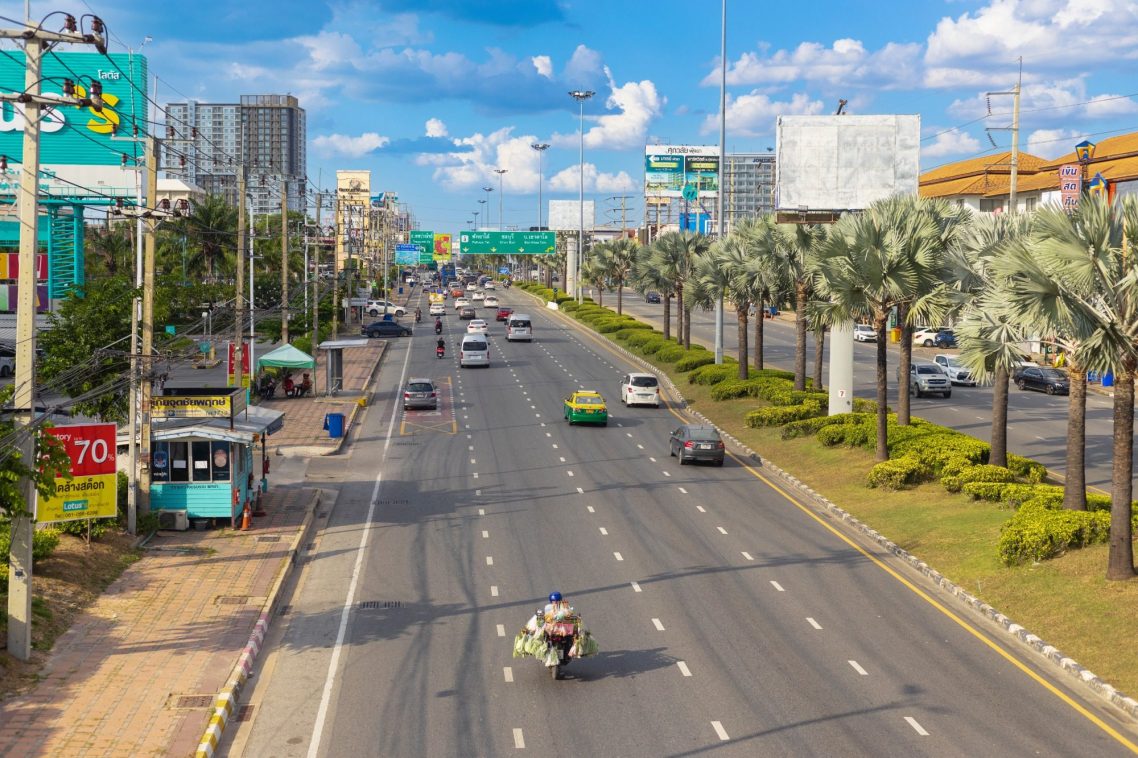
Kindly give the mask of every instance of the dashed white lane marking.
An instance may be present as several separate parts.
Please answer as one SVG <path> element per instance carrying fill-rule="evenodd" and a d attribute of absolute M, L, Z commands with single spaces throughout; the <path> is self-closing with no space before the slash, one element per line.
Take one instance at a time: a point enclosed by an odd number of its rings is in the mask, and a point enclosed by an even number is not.
<path fill-rule="evenodd" d="M 781 592 L 785 591 L 783 587 L 775 580 L 771 580 L 770 583 L 777 591 Z"/>
<path fill-rule="evenodd" d="M 704 507 L 699 505 L 697 505 L 697 510 L 702 513 L 705 513 L 706 511 Z"/>
<path fill-rule="evenodd" d="M 505 628 L 503 624 L 496 624 L 497 637 L 505 637 Z"/>
<path fill-rule="evenodd" d="M 691 677 L 692 675 L 690 670 L 687 665 L 684 661 L 678 661 L 677 665 L 681 673 L 685 677 Z"/>
<path fill-rule="evenodd" d="M 574 476 L 574 472 L 572 471 L 567 471 L 568 476 L 572 477 Z"/>
<path fill-rule="evenodd" d="M 561 463 L 565 463 L 566 462 L 566 458 L 563 456 L 559 456 L 559 459 Z"/>
<path fill-rule="evenodd" d="M 665 628 L 661 622 L 658 618 L 651 618 L 652 622 L 655 627 L 658 631 L 665 631 Z"/>
<path fill-rule="evenodd" d="M 637 582 L 634 581 L 630 583 L 632 588 L 634 592 L 638 593 L 642 592 L 641 588 Z"/>
<path fill-rule="evenodd" d="M 498 595 L 498 586 L 494 585 L 492 585 L 490 589 L 491 589 L 491 593 L 492 597 L 497 597 Z"/>
<path fill-rule="evenodd" d="M 541 416 L 541 414 L 539 413 L 535 413 L 535 417 L 538 418 L 542 417 Z"/>
<path fill-rule="evenodd" d="M 723 535 L 727 535 L 728 533 L 723 527 L 719 526 L 717 526 L 717 530 Z"/>
<path fill-rule="evenodd" d="M 503 668 L 504 680 L 508 683 L 512 683 L 514 680 L 512 670 L 512 668 L 507 666 Z"/>
<path fill-rule="evenodd" d="M 633 436 L 631 433 L 627 433 L 626 431 L 626 436 L 630 438 Z"/>
<path fill-rule="evenodd" d="M 1038 435 L 1036 435 L 1036 439 L 1043 440 L 1045 439 L 1045 437 Z"/>
<path fill-rule="evenodd" d="M 623 424 L 619 422 L 617 424 L 618 427 L 623 427 Z"/>
<path fill-rule="evenodd" d="M 928 736 L 929 734 L 913 717 L 905 716 L 905 721 L 921 736 Z"/>
<path fill-rule="evenodd" d="M 638 449 L 643 450 L 644 448 L 645 447 L 641 444 L 637 444 Z"/>
<path fill-rule="evenodd" d="M 818 630 L 822 630 L 822 626 L 812 617 L 807 617 L 806 620 L 814 629 Z"/>
<path fill-rule="evenodd" d="M 536 410 L 536 405 L 531 405 L 531 409 Z"/>
<path fill-rule="evenodd" d="M 662 472 L 665 477 L 669 477 L 671 476 L 670 472 L 664 471 Z"/>
<path fill-rule="evenodd" d="M 607 529 L 603 527 L 599 527 L 599 530 L 603 537 L 608 535 L 608 533 Z"/>
<path fill-rule="evenodd" d="M 859 675 L 864 676 L 868 676 L 868 672 L 855 660 L 848 660 L 848 662 L 851 666 Z"/>
<path fill-rule="evenodd" d="M 482 530 L 481 535 L 483 539 L 487 539 L 489 536 L 489 534 L 487 530 Z"/>
<path fill-rule="evenodd" d="M 475 479 L 479 478 L 479 474 L 476 472 L 475 471 L 472 475 L 473 478 Z"/>
<path fill-rule="evenodd" d="M 548 432 L 546 432 L 546 436 L 548 437 L 552 437 L 552 434 Z"/>
<path fill-rule="evenodd" d="M 559 449 L 559 448 L 558 444 L 554 443 L 552 443 L 553 450 L 554 449 Z"/>
<path fill-rule="evenodd" d="M 749 553 L 744 551 L 742 554 L 745 559 L 749 561 L 753 561 L 755 559 Z"/>
<path fill-rule="evenodd" d="M 494 565 L 493 558 L 492 556 L 486 556 L 486 563 L 489 567 L 490 566 Z"/>
<path fill-rule="evenodd" d="M 620 552 L 614 552 L 614 558 L 618 561 L 622 561 L 624 560 Z"/>
<path fill-rule="evenodd" d="M 976 419 L 981 420 L 985 420 L 986 417 L 982 416 L 976 416 Z"/>
<path fill-rule="evenodd" d="M 467 439 L 472 439 L 472 435 L 468 434 L 466 435 Z"/>
<path fill-rule="evenodd" d="M 514 744 L 516 749 L 525 749 L 525 743 L 522 729 L 518 728 L 514 728 L 513 731 Z"/>
<path fill-rule="evenodd" d="M 475 446 L 471 445 L 467 447 L 469 451 L 474 451 L 474 447 Z"/>
<path fill-rule="evenodd" d="M 595 510 L 593 506 L 587 506 L 587 509 L 589 513 L 595 513 Z"/>
<path fill-rule="evenodd" d="M 476 489 L 476 496 L 481 496 L 482 492 L 481 489 Z"/>
<path fill-rule="evenodd" d="M 541 427 L 545 427 L 547 425 L 543 422 L 541 422 L 540 425 Z M 538 415 L 539 418 L 540 416 L 540 414 L 536 414 Z"/>
<path fill-rule="evenodd" d="M 656 458 L 653 457 L 649 457 L 650 462 L 656 463 Z"/>
<path fill-rule="evenodd" d="M 720 721 L 712 721 L 711 724 L 717 735 L 721 741 L 729 741 L 729 737 L 726 731 Z"/>
<path fill-rule="evenodd" d="M 485 509 L 480 508 L 479 510 L 478 508 L 478 513 L 480 516 L 484 516 L 485 514 Z"/>
<path fill-rule="evenodd" d="M 578 494 L 584 494 L 583 488 L 579 487 L 575 488 L 577 489 Z"/>
<path fill-rule="evenodd" d="M 471 428 L 469 424 L 467 424 L 463 427 L 467 430 L 469 430 Z"/>
<path fill-rule="evenodd" d="M 464 415 L 463 418 L 465 420 L 469 420 L 469 416 L 468 415 Z"/>
<path fill-rule="evenodd" d="M 471 465 L 476 464 L 476 459 L 472 458 L 470 460 Z"/>
<path fill-rule="evenodd" d="M 688 492 L 685 488 L 681 487 L 678 488 L 678 489 L 681 494 L 688 494 Z"/>

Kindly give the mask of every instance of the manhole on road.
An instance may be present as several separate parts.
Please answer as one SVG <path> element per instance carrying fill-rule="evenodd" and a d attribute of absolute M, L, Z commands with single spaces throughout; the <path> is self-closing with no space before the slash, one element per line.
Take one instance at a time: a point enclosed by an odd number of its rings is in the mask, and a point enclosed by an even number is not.
<path fill-rule="evenodd" d="M 400 601 L 361 601 L 357 607 L 361 610 L 388 609 L 402 608 L 404 604 Z"/>

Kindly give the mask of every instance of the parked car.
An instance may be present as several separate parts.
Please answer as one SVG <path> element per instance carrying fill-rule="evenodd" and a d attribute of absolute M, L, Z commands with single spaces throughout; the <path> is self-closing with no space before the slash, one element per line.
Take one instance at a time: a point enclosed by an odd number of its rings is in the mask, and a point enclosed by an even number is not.
<path fill-rule="evenodd" d="M 935 347 L 942 349 L 954 348 L 958 346 L 953 330 L 949 329 L 942 329 L 938 331 L 933 340 Z"/>
<path fill-rule="evenodd" d="M 651 405 L 658 408 L 660 406 L 659 383 L 655 375 L 648 373 L 630 373 L 623 376 L 621 382 L 620 398 L 622 403 L 628 406 L 637 405 Z"/>
<path fill-rule="evenodd" d="M 374 337 L 389 337 L 412 336 L 412 327 L 392 321 L 378 321 L 371 324 L 365 325 L 361 327 L 361 333 L 369 338 Z"/>
<path fill-rule="evenodd" d="M 563 412 L 564 418 L 571 426 L 575 423 L 596 423 L 602 425 L 607 425 L 608 416 L 607 407 L 603 398 L 599 392 L 587 390 L 578 390 L 566 397 L 563 404 Z"/>
<path fill-rule="evenodd" d="M 465 320 L 476 319 L 476 309 L 471 305 L 465 305 L 459 308 L 458 314 L 460 319 Z"/>
<path fill-rule="evenodd" d="M 497 308 L 499 305 L 499 299 L 495 296 L 489 295 L 485 297 L 483 303 L 484 307 L 491 308 Z"/>
<path fill-rule="evenodd" d="M 367 300 L 365 307 L 365 312 L 369 315 L 374 317 L 387 313 L 401 318 L 406 312 L 405 308 L 389 301 L 383 300 Z"/>
<path fill-rule="evenodd" d="M 488 326 L 486 321 L 482 319 L 474 319 L 469 321 L 467 328 L 467 334 L 486 334 L 488 330 Z"/>
<path fill-rule="evenodd" d="M 684 424 L 671 433 L 669 441 L 670 455 L 678 457 L 681 465 L 691 461 L 709 461 L 719 466 L 723 465 L 725 454 L 725 445 L 715 427 L 707 425 L 693 424 Z"/>
<path fill-rule="evenodd" d="M 654 291 L 650 291 L 645 294 L 645 303 L 657 304 L 661 303 L 661 297 L 659 293 Z"/>
<path fill-rule="evenodd" d="M 872 326 L 865 324 L 855 324 L 853 337 L 855 341 L 862 342 L 876 342 L 877 335 Z"/>
<path fill-rule="evenodd" d="M 957 356 L 951 355 L 939 354 L 934 357 L 934 361 L 949 378 L 952 384 L 958 384 L 968 386 L 976 386 L 977 382 L 971 371 L 962 364 Z"/>
<path fill-rule="evenodd" d="M 410 378 L 404 390 L 403 397 L 403 406 L 404 410 L 413 409 L 438 409 L 438 394 L 437 389 L 430 378 Z"/>
<path fill-rule="evenodd" d="M 1029 366 L 1016 373 L 1014 377 L 1014 381 L 1020 390 L 1036 390 L 1045 392 L 1050 395 L 1060 394 L 1065 395 L 1069 394 L 1070 388 L 1070 381 L 1068 375 L 1064 371 L 1054 368 L 1042 366 Z"/>
<path fill-rule="evenodd" d="M 499 306 L 496 315 L 496 321 L 507 321 L 509 317 L 513 312 L 513 308 L 506 306 Z"/>
<path fill-rule="evenodd" d="M 942 394 L 944 398 L 951 398 L 951 382 L 949 378 L 936 363 L 913 361 L 910 366 L 909 388 L 912 394 L 919 398 L 927 394 Z"/>
<path fill-rule="evenodd" d="M 916 346 L 932 347 L 936 345 L 936 341 L 939 334 L 946 332 L 951 333 L 952 329 L 945 327 L 934 328 L 926 327 L 919 327 L 914 330 L 912 344 Z"/>

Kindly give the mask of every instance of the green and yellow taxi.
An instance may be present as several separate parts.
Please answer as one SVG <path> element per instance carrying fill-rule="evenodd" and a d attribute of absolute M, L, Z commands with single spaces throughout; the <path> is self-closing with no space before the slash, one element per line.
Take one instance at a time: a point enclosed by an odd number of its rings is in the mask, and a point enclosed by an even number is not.
<path fill-rule="evenodd" d="M 607 425 L 608 416 L 607 407 L 603 398 L 599 392 L 588 390 L 577 390 L 564 399 L 564 417 L 571 425 L 575 423 L 594 423 L 602 425 Z"/>

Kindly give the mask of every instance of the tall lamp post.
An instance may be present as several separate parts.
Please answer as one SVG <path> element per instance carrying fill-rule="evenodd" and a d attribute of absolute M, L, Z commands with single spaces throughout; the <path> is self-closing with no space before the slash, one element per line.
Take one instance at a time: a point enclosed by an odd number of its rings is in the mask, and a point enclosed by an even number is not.
<path fill-rule="evenodd" d="M 595 91 L 575 90 L 567 93 L 579 103 L 579 124 L 580 146 L 579 169 L 579 230 L 577 250 L 573 267 L 573 284 L 578 303 L 582 302 L 582 293 L 579 281 L 581 265 L 583 261 L 583 248 L 584 214 L 583 208 L 584 192 L 584 143 L 583 112 L 584 102 L 594 96 Z"/>
<path fill-rule="evenodd" d="M 484 222 L 488 227 L 489 217 L 489 213 L 486 204 L 488 199 L 480 199 L 479 201 L 481 212 L 482 217 L 483 216 Z"/>
<path fill-rule="evenodd" d="M 720 174 L 719 185 L 717 189 L 717 235 L 721 245 L 725 235 L 724 212 L 724 189 L 722 179 L 726 164 L 725 155 L 725 116 L 726 94 L 726 0 L 722 0 L 721 27 L 721 84 L 719 118 L 720 124 L 718 161 Z M 716 364 L 722 364 L 724 360 L 723 340 L 724 336 L 724 302 L 722 289 L 717 296 L 715 311 L 714 346 L 714 359 Z M 758 313 L 758 318 L 762 319 L 762 314 Z"/>
<path fill-rule="evenodd" d="M 477 231 L 478 227 L 478 222 L 479 212 L 473 212 L 473 216 L 474 230 Z"/>
<path fill-rule="evenodd" d="M 542 158 L 543 152 L 549 148 L 551 144 L 545 143 L 532 143 L 530 147 L 537 152 L 538 158 L 538 218 L 537 231 L 542 231 L 543 227 L 543 213 L 542 190 L 543 177 L 542 174 Z M 536 262 L 531 255 L 530 259 L 533 264 L 532 271 L 536 272 Z M 527 282 L 532 274 L 528 268 L 525 274 Z"/>
<path fill-rule="evenodd" d="M 499 231 L 504 231 L 503 216 L 503 203 L 504 199 L 503 182 L 503 175 L 508 172 L 508 169 L 494 169 L 494 172 L 498 174 L 499 178 Z"/>
<path fill-rule="evenodd" d="M 482 189 L 486 193 L 486 199 L 479 202 L 488 203 L 490 194 L 493 190 L 493 187 L 489 186 L 483 186 Z M 484 217 L 486 226 L 490 228 L 489 206 L 488 205 L 484 207 L 486 212 Z"/>

